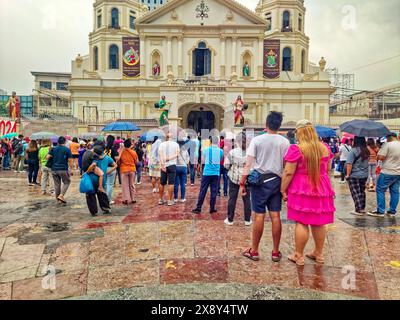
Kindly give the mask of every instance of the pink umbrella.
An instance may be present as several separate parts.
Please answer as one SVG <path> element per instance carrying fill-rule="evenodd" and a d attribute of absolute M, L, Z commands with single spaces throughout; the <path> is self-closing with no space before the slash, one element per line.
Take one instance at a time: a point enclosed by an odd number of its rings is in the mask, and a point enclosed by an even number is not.
<path fill-rule="evenodd" d="M 355 136 L 352 134 L 344 132 L 343 135 L 342 140 L 342 142 L 343 144 L 345 140 L 354 139 Z"/>
<path fill-rule="evenodd" d="M 72 137 L 70 135 L 66 135 L 64 136 L 66 140 L 72 140 Z"/>

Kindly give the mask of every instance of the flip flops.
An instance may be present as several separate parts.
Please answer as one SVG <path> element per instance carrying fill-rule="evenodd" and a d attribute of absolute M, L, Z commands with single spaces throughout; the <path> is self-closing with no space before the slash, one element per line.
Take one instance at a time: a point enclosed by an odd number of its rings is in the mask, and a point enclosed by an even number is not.
<path fill-rule="evenodd" d="M 67 203 L 63 198 L 57 197 L 57 200 L 62 203 L 65 204 Z"/>
<path fill-rule="evenodd" d="M 299 266 L 303 266 L 305 265 L 304 258 L 305 257 L 297 258 L 294 254 L 290 256 L 288 256 L 288 260 L 294 263 Z"/>
<path fill-rule="evenodd" d="M 310 254 L 306 254 L 306 257 L 317 262 L 317 263 L 324 264 L 324 259 L 323 257 L 319 257 L 313 254 L 314 253 L 308 253 Z"/>

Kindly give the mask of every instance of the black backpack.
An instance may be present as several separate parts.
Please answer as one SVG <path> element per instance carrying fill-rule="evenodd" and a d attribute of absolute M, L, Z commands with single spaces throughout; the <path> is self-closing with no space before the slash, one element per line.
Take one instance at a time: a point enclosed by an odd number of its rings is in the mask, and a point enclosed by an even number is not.
<path fill-rule="evenodd" d="M 18 141 L 18 142 L 13 144 L 14 155 L 16 156 L 21 155 L 23 150 L 23 146 L 22 141 Z"/>

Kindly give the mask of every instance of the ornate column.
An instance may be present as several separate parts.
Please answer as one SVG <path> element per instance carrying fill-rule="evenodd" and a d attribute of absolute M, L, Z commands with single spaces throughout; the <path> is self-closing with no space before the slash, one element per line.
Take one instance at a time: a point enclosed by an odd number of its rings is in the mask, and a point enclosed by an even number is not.
<path fill-rule="evenodd" d="M 172 72 L 172 38 L 173 37 L 169 36 L 167 38 L 167 72 Z"/>
<path fill-rule="evenodd" d="M 226 56 L 225 52 L 226 44 L 226 38 L 225 36 L 221 36 L 220 41 L 221 45 L 220 64 L 220 77 L 221 79 L 225 79 L 226 77 Z"/>
<path fill-rule="evenodd" d="M 134 116 L 133 114 L 134 119 L 140 119 L 141 115 L 141 105 L 139 101 L 137 100 L 136 99 L 134 106 Z"/>
<path fill-rule="evenodd" d="M 178 78 L 183 78 L 183 36 L 181 35 L 177 37 L 178 43 Z"/>
<path fill-rule="evenodd" d="M 146 59 L 147 55 L 146 48 L 145 44 L 146 44 L 144 35 L 141 35 L 140 38 L 140 64 L 140 72 L 141 78 L 146 78 Z"/>
<path fill-rule="evenodd" d="M 237 72 L 237 68 L 236 63 L 237 65 L 237 58 L 236 60 L 237 54 L 237 37 L 232 37 L 232 50 L 231 67 L 231 73 L 236 72 Z"/>
<path fill-rule="evenodd" d="M 262 36 L 260 35 L 258 39 L 258 56 L 257 71 L 257 75 L 259 79 L 262 79 L 263 77 L 263 62 L 264 58 L 263 54 L 264 50 L 264 36 Z"/>

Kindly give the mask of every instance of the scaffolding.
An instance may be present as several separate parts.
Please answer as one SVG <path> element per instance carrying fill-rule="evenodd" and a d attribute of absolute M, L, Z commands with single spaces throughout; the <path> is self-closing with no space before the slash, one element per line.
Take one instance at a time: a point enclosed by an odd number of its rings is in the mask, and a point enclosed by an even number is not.
<path fill-rule="evenodd" d="M 337 90 L 333 93 L 332 93 L 330 97 L 330 101 L 331 105 L 347 99 L 351 95 L 354 93 L 355 74 L 345 73 L 339 73 L 339 68 L 330 68 L 325 70 L 330 76 L 331 85 Z"/>

